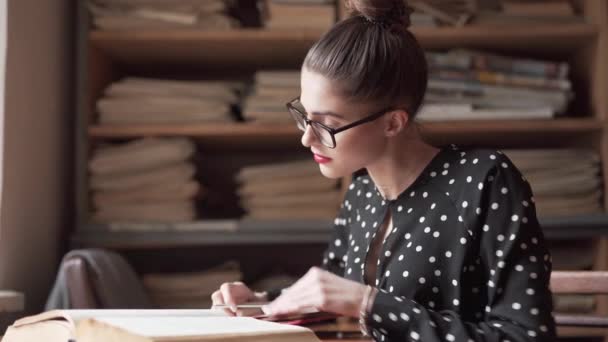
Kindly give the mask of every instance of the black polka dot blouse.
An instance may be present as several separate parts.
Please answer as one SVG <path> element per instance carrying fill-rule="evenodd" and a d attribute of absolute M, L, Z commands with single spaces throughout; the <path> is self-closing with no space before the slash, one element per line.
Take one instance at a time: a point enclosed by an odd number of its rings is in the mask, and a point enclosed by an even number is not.
<path fill-rule="evenodd" d="M 368 314 L 367 326 L 374 339 L 380 341 L 512 341 L 554 341 L 556 334 L 549 280 L 552 264 L 536 215 L 534 201 L 529 184 L 508 158 L 499 151 L 476 149 L 464 150 L 453 145 L 444 148 L 436 155 L 410 187 L 392 201 L 384 200 L 369 176 L 365 174 L 355 177 L 349 187 L 334 225 L 333 236 L 323 260 L 323 268 L 346 278 L 364 283 L 366 256 L 375 233 L 390 209 L 394 226 L 381 247 L 374 286 L 379 290 Z"/>

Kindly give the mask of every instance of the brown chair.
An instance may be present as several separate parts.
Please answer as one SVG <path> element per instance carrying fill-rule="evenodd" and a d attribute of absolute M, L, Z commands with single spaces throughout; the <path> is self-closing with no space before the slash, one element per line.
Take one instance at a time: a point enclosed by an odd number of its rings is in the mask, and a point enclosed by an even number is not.
<path fill-rule="evenodd" d="M 608 294 L 608 271 L 553 271 L 551 275 L 550 286 L 553 294 Z M 556 312 L 554 314 L 559 336 L 608 336 L 608 316 L 593 314 L 569 314 Z"/>
<path fill-rule="evenodd" d="M 46 309 L 91 309 L 96 308 L 119 309 L 145 309 L 154 307 L 140 279 L 126 259 L 116 252 L 100 249 L 78 249 L 70 252 L 64 256 L 60 266 L 55 284 L 47 301 Z"/>

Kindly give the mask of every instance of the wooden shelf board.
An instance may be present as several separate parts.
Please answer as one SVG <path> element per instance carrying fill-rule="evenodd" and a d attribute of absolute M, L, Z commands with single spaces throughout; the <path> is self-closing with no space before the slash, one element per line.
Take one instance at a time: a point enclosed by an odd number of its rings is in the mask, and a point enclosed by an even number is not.
<path fill-rule="evenodd" d="M 465 144 L 491 144 L 499 134 L 503 142 L 519 144 L 535 140 L 544 141 L 549 137 L 559 138 L 564 137 L 588 136 L 592 133 L 601 132 L 603 124 L 600 120 L 592 118 L 570 119 L 540 120 L 461 121 L 421 123 L 421 133 L 432 142 L 441 145 L 448 143 Z M 301 132 L 292 124 L 277 124 L 269 125 L 257 124 L 229 123 L 225 124 L 160 125 L 94 125 L 89 128 L 89 136 L 94 139 L 125 139 L 149 136 L 187 136 L 195 138 L 211 147 L 226 148 L 247 146 L 251 147 L 260 146 L 285 145 L 291 147 L 299 146 Z"/>
<path fill-rule="evenodd" d="M 557 326 L 557 333 L 558 337 L 603 337 L 608 335 L 608 329 L 604 328 L 575 327 L 571 327 Z"/>
<path fill-rule="evenodd" d="M 227 220 L 207 220 L 184 224 L 116 224 L 112 225 L 104 224 L 90 224 L 72 236 L 72 246 L 77 247 L 91 247 L 125 249 L 144 249 L 215 245 L 274 244 L 294 244 L 313 243 L 324 244 L 329 241 L 332 227 L 332 222 L 328 220 L 297 220 L 267 221 L 231 219 Z M 591 215 L 587 216 L 539 219 L 546 239 L 596 238 L 602 236 L 608 236 L 608 215 Z"/>
<path fill-rule="evenodd" d="M 160 223 L 144 224 L 90 224 L 82 231 L 72 236 L 72 245 L 79 247 L 98 247 L 124 249 L 141 249 L 179 247 L 209 245 L 277 244 L 325 243 L 331 234 L 332 221 L 328 220 L 263 221 L 230 219 L 228 220 L 211 220 L 199 221 L 188 224 L 164 224 Z M 142 227 L 149 227 L 152 231 L 141 233 Z"/>
<path fill-rule="evenodd" d="M 507 49 L 512 51 L 519 50 L 542 52 L 548 50 L 552 52 L 564 52 L 583 45 L 587 43 L 597 36 L 599 30 L 596 26 L 585 23 L 574 23 L 572 24 L 545 24 L 502 26 L 467 26 L 459 28 L 423 28 L 413 29 L 414 33 L 424 47 L 430 49 L 442 49 L 454 47 L 485 48 L 502 50 Z M 559 40 L 559 44 L 554 43 Z"/>
<path fill-rule="evenodd" d="M 183 63 L 191 65 L 208 65 L 221 66 L 232 65 L 262 67 L 270 67 L 299 66 L 308 49 L 324 32 L 319 30 L 286 30 L 240 29 L 221 31 L 174 30 L 124 30 L 92 31 L 89 36 L 91 44 L 103 52 L 117 62 L 129 64 Z M 573 48 L 582 46 L 593 40 L 598 34 L 597 26 L 585 23 L 572 24 L 547 24 L 504 26 L 467 26 L 460 28 L 416 28 L 412 30 L 423 46 L 428 49 L 444 49 L 454 47 L 485 48 L 516 51 L 521 50 L 543 53 L 573 52 Z M 243 60 L 242 55 L 247 53 L 247 61 Z"/>
<path fill-rule="evenodd" d="M 275 31 L 255 29 L 240 29 L 242 30 L 222 31 L 168 30 L 91 31 L 90 36 L 91 44 L 102 51 L 114 60 L 126 64 L 176 64 L 226 66 L 233 65 L 259 67 L 271 67 L 286 66 L 297 67 L 312 44 L 321 37 L 323 32 L 316 30 L 294 31 Z M 243 59 L 244 53 L 248 58 Z"/>

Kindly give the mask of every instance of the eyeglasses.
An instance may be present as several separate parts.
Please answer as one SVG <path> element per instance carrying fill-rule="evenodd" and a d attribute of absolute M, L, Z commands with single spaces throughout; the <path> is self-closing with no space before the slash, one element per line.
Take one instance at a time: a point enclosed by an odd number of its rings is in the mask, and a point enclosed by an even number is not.
<path fill-rule="evenodd" d="M 323 145 L 332 149 L 336 147 L 335 135 L 346 130 L 377 119 L 392 109 L 388 108 L 346 125 L 338 128 L 331 128 L 319 122 L 308 119 L 303 108 L 300 101 L 300 97 L 297 97 L 286 104 L 287 107 L 291 115 L 296 122 L 297 126 L 302 132 L 306 131 L 307 126 L 311 127 L 315 135 Z"/>

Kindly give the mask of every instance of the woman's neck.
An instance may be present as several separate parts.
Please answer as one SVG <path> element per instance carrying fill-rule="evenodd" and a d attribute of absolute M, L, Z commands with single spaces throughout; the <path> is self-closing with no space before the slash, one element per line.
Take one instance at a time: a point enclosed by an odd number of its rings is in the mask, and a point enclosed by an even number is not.
<path fill-rule="evenodd" d="M 428 164 L 440 150 L 424 142 L 415 128 L 412 126 L 410 130 L 397 139 L 391 139 L 383 156 L 377 160 L 374 164 L 367 167 L 368 173 L 383 197 L 388 200 L 394 200 L 413 183 Z"/>

